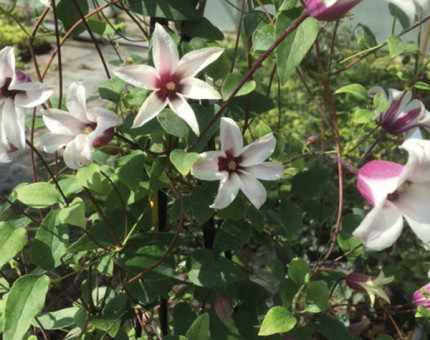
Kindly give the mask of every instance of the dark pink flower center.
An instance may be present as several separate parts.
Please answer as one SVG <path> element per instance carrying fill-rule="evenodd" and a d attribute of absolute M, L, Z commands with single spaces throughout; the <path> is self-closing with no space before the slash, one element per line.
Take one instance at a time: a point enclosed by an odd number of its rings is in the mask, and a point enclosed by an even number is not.
<path fill-rule="evenodd" d="M 0 89 L 0 98 L 10 98 L 14 99 L 17 94 L 22 93 L 25 91 L 19 90 L 10 90 L 9 88 L 12 81 L 12 78 L 8 77 L 6 78 L 5 78 L 3 86 Z M 31 81 L 31 79 L 23 73 L 19 71 L 16 71 L 15 74 L 17 82 L 21 84 L 26 83 Z"/>
<path fill-rule="evenodd" d="M 99 136 L 94 140 L 92 146 L 95 147 L 99 147 L 103 146 L 107 144 L 113 139 L 114 133 L 114 128 L 112 127 L 108 129 L 107 129 Z M 97 123 L 95 122 L 91 122 L 86 125 L 83 132 L 87 134 L 89 134 L 94 131 L 97 127 Z"/>
<path fill-rule="evenodd" d="M 237 157 L 234 157 L 232 153 L 229 151 L 226 152 L 226 157 L 219 157 L 218 160 L 218 170 L 221 171 L 225 171 L 229 173 L 229 174 L 232 173 L 237 172 L 240 168 L 240 163 L 242 162 L 242 158 L 241 156 Z"/>
<path fill-rule="evenodd" d="M 182 85 L 180 83 L 180 79 L 178 76 L 170 74 L 162 74 L 159 79 L 157 79 L 155 86 L 158 89 L 157 94 L 158 95 L 160 99 L 164 100 L 167 98 L 171 99 L 175 97 L 177 92 L 181 92 Z"/>

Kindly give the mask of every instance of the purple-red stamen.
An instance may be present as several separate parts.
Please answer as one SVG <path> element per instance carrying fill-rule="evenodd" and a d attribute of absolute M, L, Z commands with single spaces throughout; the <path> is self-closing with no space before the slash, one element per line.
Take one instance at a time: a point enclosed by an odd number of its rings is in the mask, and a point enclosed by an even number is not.
<path fill-rule="evenodd" d="M 226 152 L 226 157 L 219 157 L 218 160 L 218 170 L 221 171 L 227 171 L 225 172 L 232 173 L 237 172 L 240 168 L 240 164 L 242 161 L 242 157 L 240 156 L 238 157 L 234 157 L 233 154 L 229 151 Z"/>

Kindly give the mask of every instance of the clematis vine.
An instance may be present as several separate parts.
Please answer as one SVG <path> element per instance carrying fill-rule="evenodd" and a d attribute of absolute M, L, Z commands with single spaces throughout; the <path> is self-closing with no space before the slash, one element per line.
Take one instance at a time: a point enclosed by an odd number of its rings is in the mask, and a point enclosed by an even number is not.
<path fill-rule="evenodd" d="M 305 0 L 305 5 L 311 16 L 322 21 L 330 21 L 337 20 L 358 4 L 364 0 Z M 383 0 L 393 4 L 400 8 L 404 12 L 406 13 L 412 21 L 419 10 L 425 11 L 428 7 L 428 0 Z"/>
<path fill-rule="evenodd" d="M 209 181 L 220 180 L 218 192 L 214 202 L 210 207 L 216 209 L 222 209 L 228 206 L 235 198 L 240 190 L 245 194 L 254 206 L 258 209 L 263 205 L 266 200 L 267 194 L 265 188 L 257 179 L 266 180 L 276 180 L 282 177 L 283 173 L 283 165 L 278 162 L 264 162 L 274 151 L 276 144 L 276 140 L 271 132 L 245 147 L 243 147 L 243 140 L 241 132 L 235 122 L 229 118 L 221 118 L 220 139 L 221 149 L 218 151 L 211 151 L 205 152 L 199 155 L 199 159 L 193 165 L 191 172 L 193 176 L 199 179 Z"/>
<path fill-rule="evenodd" d="M 56 109 L 43 110 L 43 119 L 46 126 L 51 132 L 41 137 L 41 141 L 45 151 L 51 153 L 65 147 L 63 157 L 66 165 L 72 169 L 77 169 L 89 164 L 92 160 L 91 151 L 93 147 L 98 147 L 108 144 L 113 137 L 114 133 L 114 127 L 121 123 L 121 118 L 111 111 L 98 107 L 87 109 L 86 102 L 86 93 L 85 88 L 81 82 L 75 82 L 68 88 L 66 105 L 69 112 Z"/>
<path fill-rule="evenodd" d="M 390 303 L 390 300 L 386 293 L 383 290 L 382 286 L 386 284 L 391 283 L 394 279 L 394 277 L 385 277 L 383 272 L 381 271 L 378 276 L 375 278 L 371 276 L 359 273 L 352 273 L 347 275 L 345 279 L 347 285 L 352 289 L 358 292 L 367 293 L 369 296 L 371 304 L 371 307 L 373 307 L 375 300 L 376 296 L 380 297 L 388 303 Z"/>
<path fill-rule="evenodd" d="M 373 207 L 352 235 L 357 237 L 370 249 L 379 251 L 391 246 L 400 236 L 403 226 L 403 216 L 417 236 L 421 239 L 425 246 L 430 246 L 430 216 L 428 212 L 428 203 L 430 199 L 430 141 L 410 138 L 400 146 L 408 152 L 408 160 L 405 166 L 392 162 L 375 160 L 364 165 L 359 171 L 357 181 L 359 190 L 363 196 Z"/>
<path fill-rule="evenodd" d="M 430 311 L 430 282 L 414 292 L 412 300 L 413 303 L 416 307 L 423 306 L 427 309 L 426 310 Z"/>
<path fill-rule="evenodd" d="M 15 69 L 15 60 L 13 47 L 5 47 L 0 52 L 0 140 L 1 138 L 0 147 L 0 162 L 6 162 L 10 160 L 7 154 L 14 151 L 25 147 L 25 115 L 28 109 L 34 108 L 43 103 L 52 95 L 53 91 L 51 88 L 39 83 L 31 82 L 30 78 L 21 72 Z"/>
<path fill-rule="evenodd" d="M 405 138 L 410 137 L 419 127 L 430 128 L 430 112 L 428 112 L 421 101 L 416 99 L 412 99 L 412 93 L 409 91 L 405 93 L 394 89 L 389 89 L 388 94 L 389 92 L 388 98 L 385 92 L 381 87 L 373 87 L 368 92 L 369 96 L 373 97 L 379 93 L 382 94 L 383 98 L 389 103 L 389 108 L 384 112 L 378 115 L 377 121 L 388 133 L 396 135 L 400 134 L 404 134 Z"/>
<path fill-rule="evenodd" d="M 133 85 L 148 90 L 153 91 L 144 102 L 134 120 L 133 128 L 140 127 L 155 117 L 167 106 L 188 124 L 197 136 L 199 132 L 199 127 L 193 110 L 186 99 L 210 99 L 214 100 L 221 99 L 220 94 L 211 86 L 205 82 L 195 77 L 200 71 L 213 62 L 222 54 L 223 49 L 218 47 L 210 47 L 197 50 L 187 53 L 180 59 L 174 42 L 161 25 L 156 24 L 153 36 L 152 56 L 155 68 L 147 65 L 137 65 L 125 66 L 113 72 L 116 76 Z"/>

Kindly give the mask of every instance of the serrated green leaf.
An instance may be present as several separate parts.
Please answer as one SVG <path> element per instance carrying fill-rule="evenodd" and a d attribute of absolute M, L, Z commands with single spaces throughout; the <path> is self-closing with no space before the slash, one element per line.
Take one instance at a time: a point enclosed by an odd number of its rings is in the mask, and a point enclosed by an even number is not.
<path fill-rule="evenodd" d="M 351 84 L 342 87 L 335 91 L 334 94 L 347 93 L 351 94 L 354 97 L 361 100 L 367 100 L 368 97 L 366 88 L 360 84 Z"/>
<path fill-rule="evenodd" d="M 188 153 L 183 150 L 179 149 L 174 149 L 170 154 L 170 159 L 172 163 L 179 172 L 184 176 L 186 176 L 190 171 L 193 165 L 197 160 L 199 158 L 199 154 L 191 152 L 192 153 Z"/>
<path fill-rule="evenodd" d="M 269 310 L 264 319 L 258 334 L 260 336 L 267 336 L 278 333 L 284 333 L 289 331 L 293 329 L 297 322 L 295 318 L 286 308 L 279 306 L 275 306 Z"/>
<path fill-rule="evenodd" d="M 13 193 L 18 200 L 27 205 L 34 208 L 45 208 L 60 202 L 61 198 L 60 194 L 54 185 L 49 183 L 43 182 L 39 182 L 20 186 L 15 189 L 14 193 Z"/>
<path fill-rule="evenodd" d="M 11 260 L 17 253 L 23 249 L 27 242 L 27 233 L 25 228 L 16 228 L 4 222 L 0 222 L 0 269 L 5 264 Z"/>

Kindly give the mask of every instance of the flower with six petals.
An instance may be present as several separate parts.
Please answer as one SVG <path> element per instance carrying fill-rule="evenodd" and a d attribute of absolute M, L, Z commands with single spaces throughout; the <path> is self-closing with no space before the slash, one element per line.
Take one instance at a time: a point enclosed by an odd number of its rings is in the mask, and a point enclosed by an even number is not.
<path fill-rule="evenodd" d="M 113 137 L 114 129 L 121 121 L 120 117 L 108 110 L 98 107 L 87 109 L 86 102 L 86 94 L 85 87 L 79 82 L 75 82 L 68 88 L 66 105 L 69 112 L 56 109 L 43 110 L 43 119 L 46 126 L 51 132 L 41 137 L 41 141 L 45 151 L 51 153 L 56 151 L 65 146 L 63 157 L 66 165 L 72 169 L 78 169 L 88 164 L 92 161 L 92 157 L 91 153 L 92 147 L 99 147 L 107 144 Z"/>
<path fill-rule="evenodd" d="M 428 203 L 430 199 L 430 141 L 411 138 L 403 143 L 401 147 L 407 151 L 409 156 L 405 166 L 392 162 L 375 160 L 364 165 L 360 170 L 357 178 L 358 188 L 362 195 L 373 207 L 352 235 L 357 237 L 370 249 L 379 251 L 391 246 L 400 236 L 403 226 L 403 216 L 414 232 L 423 242 L 425 246 L 430 246 L 430 216 L 428 212 Z"/>
<path fill-rule="evenodd" d="M 221 118 L 220 137 L 221 150 L 205 152 L 199 155 L 199 159 L 194 164 L 191 171 L 193 176 L 199 179 L 209 181 L 220 180 L 218 192 L 214 202 L 210 207 L 216 209 L 222 209 L 228 206 L 235 198 L 240 190 L 246 195 L 251 202 L 257 209 L 261 207 L 266 200 L 267 193 L 264 187 L 258 180 L 275 180 L 281 178 L 283 173 L 283 167 L 281 163 L 277 162 L 264 162 L 274 151 L 276 144 L 276 140 L 271 132 L 245 147 L 243 147 L 243 140 L 241 132 L 235 122 L 229 118 Z"/>
<path fill-rule="evenodd" d="M 140 127 L 158 115 L 160 111 L 168 105 L 172 111 L 185 121 L 198 136 L 199 127 L 193 110 L 186 99 L 221 99 L 220 94 L 211 86 L 205 82 L 195 77 L 200 71 L 213 62 L 222 54 L 223 49 L 218 47 L 210 47 L 197 50 L 187 53 L 180 59 L 174 42 L 161 25 L 156 24 L 153 36 L 152 56 L 155 68 L 147 65 L 134 65 L 122 67 L 114 72 L 116 76 L 133 85 L 148 90 L 153 91 L 144 102 L 134 120 L 133 127 Z"/>

